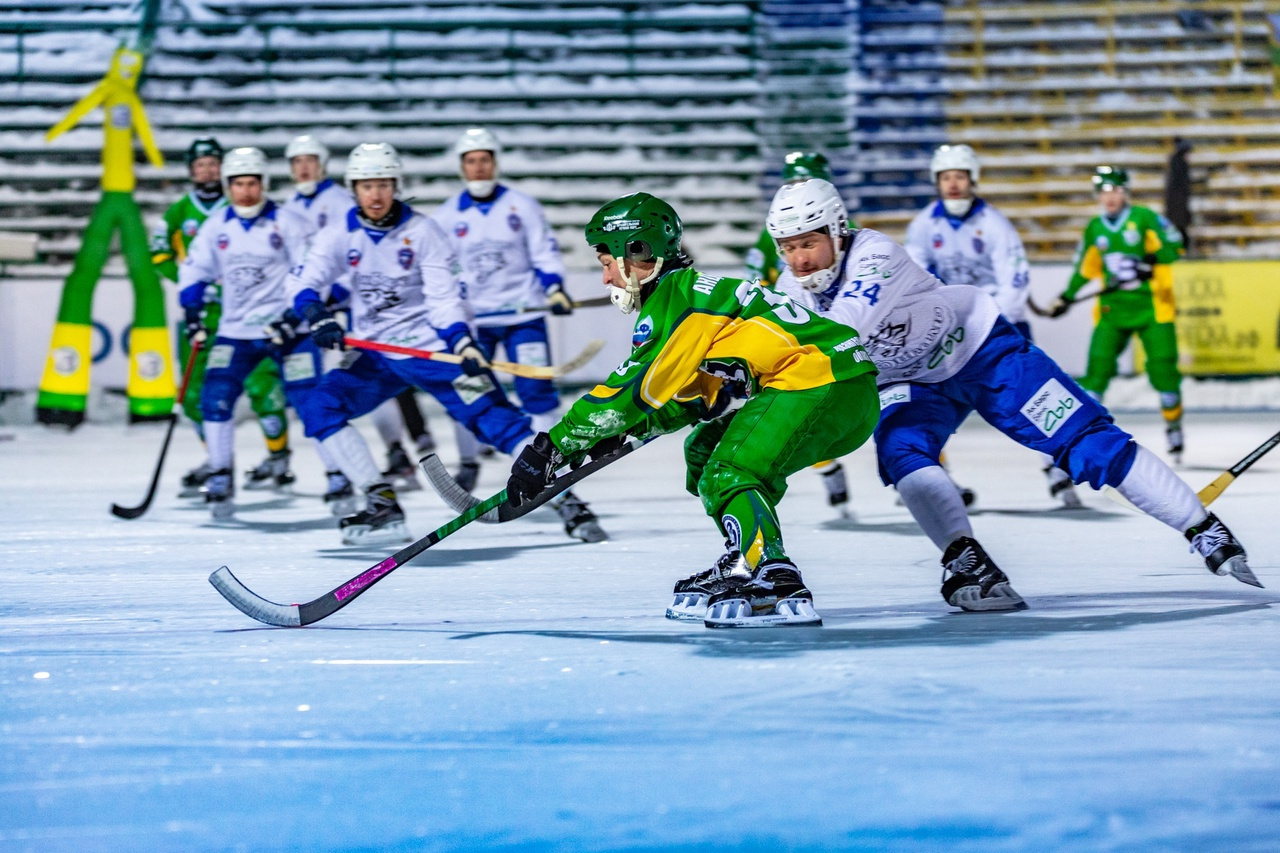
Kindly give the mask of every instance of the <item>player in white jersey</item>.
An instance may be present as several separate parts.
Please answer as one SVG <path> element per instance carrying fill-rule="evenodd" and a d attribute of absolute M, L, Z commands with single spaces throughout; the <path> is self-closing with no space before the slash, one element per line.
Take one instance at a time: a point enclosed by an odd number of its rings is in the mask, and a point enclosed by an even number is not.
<path fill-rule="evenodd" d="M 918 213 L 909 226 L 904 247 L 915 262 L 947 284 L 977 286 L 994 299 L 1002 316 L 1030 341 L 1032 337 L 1027 312 L 1030 271 L 1022 241 L 1011 222 L 976 193 L 981 171 L 978 159 L 969 145 L 943 145 L 935 151 L 930 164 L 931 177 L 940 197 Z M 1048 480 L 1050 494 L 1070 509 L 1083 506 L 1067 473 L 1054 466 L 1047 456 L 1040 461 Z"/>
<path fill-rule="evenodd" d="M 207 335 L 203 320 L 206 301 L 214 297 L 221 302 L 221 321 L 210 349 L 201 403 L 212 473 L 207 482 L 206 501 L 217 519 L 233 513 L 234 406 L 243 389 L 246 376 L 266 358 L 281 364 L 286 399 L 296 408 L 316 384 L 321 371 L 319 350 L 306 336 L 274 342 L 272 326 L 289 306 L 282 285 L 291 267 L 300 262 L 312 229 L 309 222 L 267 200 L 266 157 L 256 148 L 235 148 L 224 157 L 222 177 L 231 205 L 207 219 L 199 229 L 179 270 L 180 297 L 190 341 L 203 341 Z M 211 285 L 220 280 L 222 287 L 220 292 Z"/>
<path fill-rule="evenodd" d="M 556 239 L 540 204 L 533 198 L 498 181 L 499 141 L 484 128 L 472 128 L 463 133 L 452 148 L 465 186 L 437 208 L 431 215 L 452 241 L 460 261 L 467 300 L 473 310 L 480 348 L 491 356 L 500 343 L 508 360 L 538 366 L 551 365 L 545 316 L 541 313 L 525 313 L 523 309 L 546 304 L 555 315 L 571 314 L 573 305 L 564 288 L 565 268 Z M 531 417 L 535 431 L 546 431 L 557 422 L 558 395 L 551 380 L 516 377 L 513 383 L 522 407 Z M 477 443 L 470 435 L 459 429 L 459 445 L 462 462 L 457 479 L 468 491 L 473 490 L 478 472 Z"/>
<path fill-rule="evenodd" d="M 1110 415 L 1047 356 L 1000 316 L 996 302 L 979 288 L 946 286 L 913 262 L 905 250 L 884 235 L 867 229 L 849 230 L 844 205 L 834 186 L 818 179 L 780 188 L 772 203 L 767 225 L 789 263 L 778 286 L 802 305 L 858 330 L 880 373 L 882 417 L 875 433 L 881 477 L 894 486 L 924 531 L 944 553 L 942 595 L 950 604 L 968 610 L 1009 610 L 1027 606 L 975 538 L 961 498 L 937 461 L 944 444 L 971 411 L 1022 445 L 1047 454 L 1078 483 L 1114 487 L 1139 509 L 1183 533 L 1214 574 L 1230 574 L 1245 583 L 1260 585 L 1247 565 L 1244 549 L 1220 520 L 1206 511 L 1195 494 L 1168 466 L 1115 425 Z"/>
<path fill-rule="evenodd" d="M 495 379 L 467 321 L 467 309 L 457 278 L 457 261 L 449 242 L 435 222 L 395 198 L 401 178 L 400 158 L 393 147 L 385 143 L 357 145 L 348 161 L 347 180 L 358 202 L 342 222 L 332 223 L 317 235 L 305 263 L 290 277 L 289 290 L 295 312 L 310 321 L 312 338 L 322 348 L 342 348 L 344 333 L 322 300 L 322 292 L 344 269 L 350 272 L 353 336 L 418 349 L 450 352 L 464 359 L 462 366 L 431 360 L 360 351 L 326 374 L 300 413 L 307 433 L 332 452 L 345 475 L 366 492 L 367 508 L 339 523 L 347 543 L 404 538 L 408 535 L 394 489 L 375 465 L 363 438 L 348 422 L 413 385 L 433 395 L 452 416 L 487 443 L 507 453 L 516 453 L 534 437 L 529 417 L 510 404 Z M 597 542 L 595 516 L 577 499 L 560 507 L 568 535 Z"/>

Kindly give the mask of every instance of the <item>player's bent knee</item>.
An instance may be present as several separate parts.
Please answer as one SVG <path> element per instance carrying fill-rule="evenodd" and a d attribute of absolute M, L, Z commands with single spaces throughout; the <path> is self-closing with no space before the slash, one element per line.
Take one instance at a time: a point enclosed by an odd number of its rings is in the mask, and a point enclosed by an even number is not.
<path fill-rule="evenodd" d="M 1082 432 L 1056 456 L 1055 463 L 1070 474 L 1076 484 L 1087 483 L 1095 490 L 1105 485 L 1115 487 L 1121 483 L 1132 466 L 1138 446 L 1130 435 L 1112 423 L 1100 421 Z"/>
<path fill-rule="evenodd" d="M 753 489 L 765 492 L 767 488 L 758 475 L 746 470 L 719 460 L 712 460 L 706 465 L 697 481 L 697 492 L 708 515 L 716 517 L 733 497 L 742 492 Z"/>

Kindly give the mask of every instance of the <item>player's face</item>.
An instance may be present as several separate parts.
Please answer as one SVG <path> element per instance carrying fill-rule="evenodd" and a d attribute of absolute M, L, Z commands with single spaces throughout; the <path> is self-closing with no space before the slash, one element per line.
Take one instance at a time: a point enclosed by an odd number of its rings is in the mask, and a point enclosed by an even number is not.
<path fill-rule="evenodd" d="M 244 207 L 251 207 L 262 201 L 262 183 L 260 177 L 249 175 L 233 177 L 228 184 L 228 190 L 232 205 Z"/>
<path fill-rule="evenodd" d="M 191 178 L 194 183 L 202 183 L 218 181 L 220 177 L 220 171 L 221 161 L 216 157 L 207 155 L 196 159 L 192 163 L 190 169 Z"/>
<path fill-rule="evenodd" d="M 792 237 L 784 238 L 778 242 L 787 263 L 797 276 L 806 276 L 823 269 L 830 268 L 835 260 L 834 246 L 830 235 L 825 231 L 814 231 Z"/>
<path fill-rule="evenodd" d="M 615 258 L 609 253 L 598 253 L 597 258 L 603 268 L 603 284 L 609 287 L 625 289 L 627 282 L 623 277 Z M 651 259 L 647 261 L 633 260 L 627 264 L 631 273 L 637 280 L 643 281 L 652 273 L 656 265 L 656 260 Z"/>
<path fill-rule="evenodd" d="M 939 196 L 944 199 L 963 199 L 971 197 L 973 187 L 970 175 L 966 170 L 958 169 L 951 169 L 940 172 L 938 176 L 938 182 Z"/>
<path fill-rule="evenodd" d="M 1127 202 L 1127 191 L 1121 188 L 1108 187 L 1100 191 L 1098 195 L 1102 208 L 1107 215 L 1114 215 L 1120 212 Z"/>
<path fill-rule="evenodd" d="M 294 157 L 290 161 L 291 172 L 294 183 L 319 181 L 323 175 L 318 156 L 306 154 Z"/>
<path fill-rule="evenodd" d="M 377 220 L 386 216 L 390 210 L 394 201 L 395 191 L 395 180 L 390 178 L 374 178 L 354 181 L 354 189 L 357 203 L 365 217 L 372 220 Z"/>
<path fill-rule="evenodd" d="M 495 179 L 496 162 L 492 153 L 487 151 L 471 151 L 463 155 L 460 162 L 465 181 L 487 181 Z"/>

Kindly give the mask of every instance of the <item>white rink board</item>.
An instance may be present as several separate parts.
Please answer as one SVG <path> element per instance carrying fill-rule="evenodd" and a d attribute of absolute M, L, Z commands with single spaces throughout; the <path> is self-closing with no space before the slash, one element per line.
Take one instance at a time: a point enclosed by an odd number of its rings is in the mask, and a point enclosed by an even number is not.
<path fill-rule="evenodd" d="M 662 619 L 672 580 L 710 564 L 720 544 L 698 501 L 684 492 L 678 435 L 654 443 L 581 485 L 614 540 L 596 547 L 568 542 L 553 516 L 461 530 L 327 620 L 305 630 L 263 628 L 230 608 L 205 581 L 224 562 L 258 593 L 285 603 L 317 597 L 392 551 L 344 549 L 319 506 L 320 467 L 294 426 L 299 498 L 244 494 L 239 524 L 215 528 L 200 507 L 173 498 L 179 473 L 199 461 L 199 447 L 185 426 L 176 435 L 161 494 L 149 515 L 131 523 L 110 517 L 108 505 L 141 500 L 162 430 L 90 424 L 69 435 L 27 426 L 0 430 L 0 708 L 0 851 L 488 849 L 518 850 L 789 849 L 961 850 L 1273 850 L 1280 846 L 1280 676 L 1280 526 L 1280 455 L 1263 459 L 1214 505 L 1247 546 L 1264 591 L 1208 574 L 1179 535 L 1089 492 L 1084 513 L 1053 512 L 1035 458 L 973 419 L 948 446 L 957 479 L 979 492 L 975 529 L 1032 607 L 1017 614 L 955 614 L 938 597 L 939 555 L 876 478 L 869 447 L 847 459 L 857 523 L 835 518 L 814 474 L 800 472 L 780 510 L 789 545 L 827 622 L 823 628 L 720 633 Z M 1186 479 L 1198 487 L 1276 430 L 1275 416 L 1190 414 Z M 420 536 L 450 517 L 433 494 L 406 495 L 410 526 Z M 1120 422 L 1159 449 L 1159 415 L 1122 415 Z M 238 429 L 239 470 L 263 453 L 255 425 Z M 482 470 L 481 493 L 500 489 L 508 462 L 492 461 Z M 432 420 L 452 462 L 449 429 Z"/>

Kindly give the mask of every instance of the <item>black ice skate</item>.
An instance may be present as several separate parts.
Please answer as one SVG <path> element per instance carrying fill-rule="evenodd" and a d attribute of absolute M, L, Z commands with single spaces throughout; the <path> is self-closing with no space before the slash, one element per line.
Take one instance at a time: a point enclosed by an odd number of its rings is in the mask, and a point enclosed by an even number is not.
<path fill-rule="evenodd" d="M 829 506 L 838 507 L 848 503 L 849 499 L 846 476 L 842 465 L 837 462 L 829 469 L 821 472 L 828 499 Z"/>
<path fill-rule="evenodd" d="M 340 518 L 352 515 L 356 512 L 357 502 L 355 492 L 351 483 L 341 471 L 327 471 L 326 475 L 327 481 L 327 490 L 323 498 L 325 504 L 333 516 Z"/>
<path fill-rule="evenodd" d="M 666 610 L 666 618 L 678 620 L 693 620 L 702 621 L 706 615 L 708 602 L 711 596 L 746 584 L 752 577 L 740 552 L 734 549 L 724 552 L 711 568 L 690 576 L 674 583 L 672 604 Z"/>
<path fill-rule="evenodd" d="M 480 468 L 479 463 L 473 459 L 461 461 L 454 478 L 457 484 L 470 493 L 474 491 L 477 485 Z"/>
<path fill-rule="evenodd" d="M 1207 568 L 1216 575 L 1231 575 L 1241 582 L 1259 588 L 1264 588 L 1247 564 L 1247 556 L 1243 547 L 1230 531 L 1214 514 L 1210 513 L 1204 522 L 1187 530 L 1184 534 L 1191 544 L 1191 550 L 1204 557 Z"/>
<path fill-rule="evenodd" d="M 212 471 L 206 482 L 205 502 L 214 520 L 223 520 L 233 516 L 235 509 L 233 498 L 234 494 L 233 474 L 230 468 Z"/>
<path fill-rule="evenodd" d="M 997 567 L 977 541 L 968 537 L 961 537 L 949 545 L 942 558 L 943 570 L 941 592 L 943 598 L 951 605 L 972 612 L 1010 611 L 1026 609 L 1027 605 L 1020 595 L 1010 586 L 1008 577 Z"/>
<path fill-rule="evenodd" d="M 252 491 L 274 489 L 284 491 L 288 490 L 297 479 L 290 469 L 291 452 L 288 449 L 271 453 L 256 467 L 247 471 L 245 476 L 244 489 Z"/>
<path fill-rule="evenodd" d="M 1174 465 L 1181 465 L 1183 449 L 1183 435 L 1182 428 L 1180 423 L 1168 425 L 1166 430 L 1166 434 L 1168 449 L 1168 453 L 1172 460 Z"/>
<path fill-rule="evenodd" d="M 188 498 L 202 497 L 205 484 L 214 471 L 207 460 L 200 465 L 190 470 L 182 477 L 179 497 Z"/>
<path fill-rule="evenodd" d="M 819 626 L 823 623 L 813 606 L 812 595 L 805 585 L 798 569 L 789 560 L 777 560 L 762 563 L 747 583 L 710 595 L 704 625 L 709 628 L 744 628 L 786 626 Z"/>
<path fill-rule="evenodd" d="M 399 491 L 415 491 L 423 488 L 416 477 L 416 468 L 399 442 L 394 442 L 388 446 L 387 455 L 387 468 L 382 472 L 382 476 Z"/>
<path fill-rule="evenodd" d="M 550 505 L 557 511 L 563 521 L 566 535 L 590 543 L 607 541 L 609 537 L 599 524 L 597 517 L 589 508 L 587 504 L 570 491 L 566 491 L 559 497 L 553 500 Z"/>
<path fill-rule="evenodd" d="M 405 516 L 396 499 L 396 494 L 389 484 L 379 483 L 369 487 L 366 494 L 366 509 L 339 521 L 343 544 L 372 544 L 376 543 L 409 541 L 410 537 L 405 524 Z"/>
<path fill-rule="evenodd" d="M 1070 476 L 1066 471 L 1051 465 L 1043 469 L 1047 477 L 1049 493 L 1051 497 L 1061 502 L 1064 508 L 1077 509 L 1083 507 L 1082 501 L 1076 491 Z"/>

